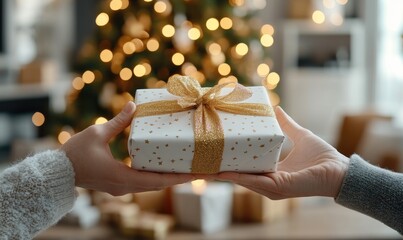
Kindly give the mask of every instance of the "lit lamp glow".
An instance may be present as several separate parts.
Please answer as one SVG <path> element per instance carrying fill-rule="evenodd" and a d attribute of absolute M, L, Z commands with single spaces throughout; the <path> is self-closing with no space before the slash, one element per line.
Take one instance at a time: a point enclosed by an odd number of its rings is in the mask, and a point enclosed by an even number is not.
<path fill-rule="evenodd" d="M 182 227 L 200 231 L 203 233 L 212 233 L 223 230 L 231 224 L 233 188 L 230 183 L 218 182 L 210 182 L 208 183 L 204 180 L 196 180 L 190 183 L 181 184 L 174 187 L 174 211 L 178 224 Z"/>

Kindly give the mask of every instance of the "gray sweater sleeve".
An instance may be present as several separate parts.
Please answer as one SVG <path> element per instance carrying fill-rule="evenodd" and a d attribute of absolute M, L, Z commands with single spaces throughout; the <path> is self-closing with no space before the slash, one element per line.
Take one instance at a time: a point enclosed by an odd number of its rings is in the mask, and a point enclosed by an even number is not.
<path fill-rule="evenodd" d="M 366 162 L 357 155 L 353 155 L 350 159 L 350 164 L 340 191 L 338 197 L 335 199 L 337 203 L 354 210 L 358 211 L 381 221 L 392 228 L 403 234 L 403 174 L 397 173 L 374 166 Z"/>
<path fill-rule="evenodd" d="M 75 200 L 74 171 L 71 163 L 63 152 L 59 150 L 46 151 L 27 158 L 21 162 L 3 171 L 0 175 L 0 239 L 31 239 L 40 231 L 54 224 L 71 209 Z"/>

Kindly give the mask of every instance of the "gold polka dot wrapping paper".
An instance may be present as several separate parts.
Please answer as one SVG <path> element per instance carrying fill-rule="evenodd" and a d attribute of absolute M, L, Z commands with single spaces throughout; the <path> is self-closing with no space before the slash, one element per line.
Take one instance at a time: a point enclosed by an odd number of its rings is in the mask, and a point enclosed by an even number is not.
<path fill-rule="evenodd" d="M 138 108 L 132 122 L 128 145 L 129 153 L 132 158 L 132 167 L 136 169 L 159 172 L 190 173 L 204 173 L 208 174 L 226 171 L 257 173 L 276 171 L 276 167 L 284 138 L 283 134 L 274 115 L 265 87 L 247 87 L 237 84 L 234 88 L 223 85 L 218 85 L 211 88 L 201 88 L 197 81 L 189 77 L 181 76 L 174 76 L 169 79 L 167 89 L 141 89 L 136 91 L 135 102 Z"/>

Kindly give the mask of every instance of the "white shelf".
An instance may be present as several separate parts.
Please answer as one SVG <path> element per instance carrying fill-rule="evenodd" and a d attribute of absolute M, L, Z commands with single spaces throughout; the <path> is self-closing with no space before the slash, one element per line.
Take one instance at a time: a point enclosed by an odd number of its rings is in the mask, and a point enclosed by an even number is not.
<path fill-rule="evenodd" d="M 342 26 L 324 25 L 319 25 L 309 21 L 292 20 L 284 23 L 284 60 L 283 83 L 283 97 L 284 107 L 293 118 L 303 126 L 311 130 L 330 143 L 334 143 L 337 139 L 339 125 L 344 114 L 362 110 L 365 103 L 365 73 L 364 69 L 365 59 L 364 49 L 365 45 L 363 27 L 360 21 L 352 20 L 345 21 Z M 338 40 L 341 46 L 348 50 L 348 57 L 341 63 L 335 61 L 335 67 L 314 67 L 298 66 L 301 58 L 308 56 L 313 58 L 321 54 L 325 55 L 338 50 Z"/>

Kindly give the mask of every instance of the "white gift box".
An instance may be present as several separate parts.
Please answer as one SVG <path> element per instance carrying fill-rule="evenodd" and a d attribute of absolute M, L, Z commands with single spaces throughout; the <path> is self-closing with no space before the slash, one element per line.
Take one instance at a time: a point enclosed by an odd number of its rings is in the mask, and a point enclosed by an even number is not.
<path fill-rule="evenodd" d="M 232 218 L 232 207 L 233 187 L 231 184 L 222 182 L 210 182 L 200 191 L 196 191 L 190 183 L 181 184 L 174 187 L 173 195 L 174 211 L 176 221 L 179 226 L 185 228 L 199 231 L 203 233 L 210 234 L 225 229 L 231 224 Z M 204 180 L 196 180 L 200 182 Z"/>
<path fill-rule="evenodd" d="M 193 110 L 153 116 L 135 117 L 132 122 L 128 145 L 129 153 L 132 158 L 132 167 L 136 169 L 159 172 L 190 173 L 194 151 Z M 220 167 L 220 172 L 226 171 L 247 172 L 252 173 L 275 172 L 284 136 L 275 117 L 263 116 L 240 115 L 219 111 L 218 112 L 224 131 L 224 150 Z M 165 89 L 141 89 L 136 91 L 135 104 L 141 104 L 155 101 L 179 99 L 171 94 Z M 241 103 L 261 103 L 271 105 L 265 87 L 248 87 L 252 92 L 252 96 Z M 233 88 L 223 88 L 222 95 L 228 94 Z"/>

